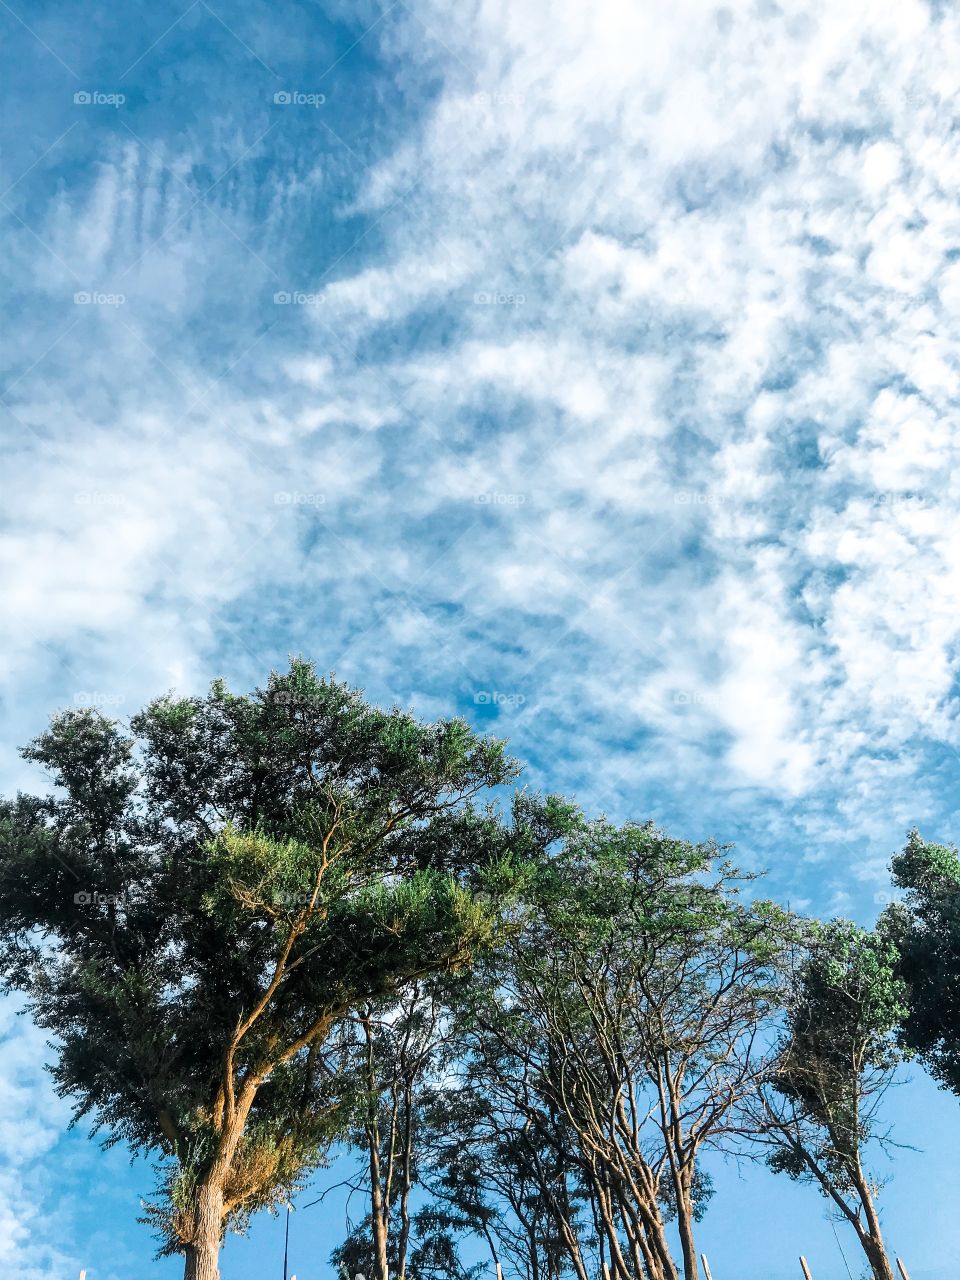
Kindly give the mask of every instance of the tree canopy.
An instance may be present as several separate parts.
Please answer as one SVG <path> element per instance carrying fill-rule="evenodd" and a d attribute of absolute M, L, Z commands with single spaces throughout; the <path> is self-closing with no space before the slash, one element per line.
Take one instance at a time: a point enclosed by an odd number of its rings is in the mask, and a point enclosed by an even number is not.
<path fill-rule="evenodd" d="M 907 1014 L 906 987 L 898 973 L 898 952 L 890 938 L 842 919 L 810 926 L 791 985 L 786 1023 L 763 1098 L 766 1110 L 757 1132 L 770 1147 L 770 1167 L 795 1179 L 813 1183 L 855 1231 L 876 1280 L 893 1280 L 892 1264 L 884 1242 L 876 1200 L 883 1181 L 866 1166 L 870 1145 L 887 1140 L 881 1113 L 882 1100 L 903 1057 L 896 1031 Z"/>
<path fill-rule="evenodd" d="M 903 851 L 892 860 L 893 883 L 905 891 L 903 901 L 892 906 L 885 915 L 884 927 L 899 948 L 900 972 L 909 989 L 909 1007 L 903 1023 L 903 1041 L 921 1056 L 935 1077 L 954 1092 L 960 1094 L 960 857 L 955 847 L 926 842 L 918 831 L 911 832 Z"/>
<path fill-rule="evenodd" d="M 856 1234 L 876 1280 L 893 1280 L 880 1218 L 875 1152 L 889 1143 L 881 1102 L 901 1063 L 917 1052 L 944 1084 L 960 1093 L 960 856 L 913 833 L 892 866 L 902 896 L 871 930 L 848 920 L 806 921 L 758 895 L 757 877 L 740 872 L 717 843 L 680 840 L 650 823 L 591 818 L 572 800 L 513 789 L 520 770 L 502 742 L 476 733 L 461 719 L 428 720 L 371 705 L 361 693 L 297 659 L 253 693 L 238 696 L 217 680 L 205 696 L 156 698 L 124 726 L 91 709 L 62 712 L 22 754 L 49 773 L 50 789 L 0 801 L 0 978 L 52 1037 L 54 1085 L 106 1144 L 122 1143 L 158 1164 L 159 1189 L 145 1211 L 165 1254 L 183 1254 L 186 1280 L 218 1280 L 223 1233 L 288 1200 L 335 1149 L 352 1149 L 358 1162 L 348 1181 L 364 1208 L 332 1255 L 336 1266 L 381 1280 L 477 1280 L 484 1266 L 463 1245 L 469 1238 L 514 1280 L 699 1280 L 698 1225 L 712 1199 L 711 1153 L 765 1159 L 774 1170 L 813 1184 Z"/>
<path fill-rule="evenodd" d="M 326 1068 L 323 1044 L 338 1020 L 364 1002 L 394 994 L 423 974 L 460 969 L 496 936 L 497 906 L 516 878 L 521 837 L 478 800 L 517 773 L 501 742 L 479 737 L 460 719 L 423 724 L 405 712 L 378 710 L 349 688 L 299 661 L 251 695 L 237 696 L 217 681 L 206 697 L 157 699 L 132 719 L 129 732 L 92 710 L 61 713 L 23 755 L 48 769 L 56 790 L 4 802 L 0 814 L 0 956 L 8 985 L 26 992 L 33 1018 L 56 1037 L 56 1088 L 113 1141 L 159 1157 L 165 1168 L 165 1195 L 150 1211 L 167 1251 L 186 1254 L 188 1275 L 214 1277 L 223 1230 L 285 1196 L 343 1126 L 336 1073 Z"/>

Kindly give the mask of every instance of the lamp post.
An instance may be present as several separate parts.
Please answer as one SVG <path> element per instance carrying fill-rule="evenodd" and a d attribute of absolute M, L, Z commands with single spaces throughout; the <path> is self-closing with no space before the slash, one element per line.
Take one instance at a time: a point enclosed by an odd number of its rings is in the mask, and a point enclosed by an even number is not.
<path fill-rule="evenodd" d="M 288 1260 L 289 1236 L 290 1216 L 292 1212 L 292 1205 L 288 1202 L 286 1206 L 287 1211 L 285 1231 L 285 1239 L 283 1265 L 283 1280 L 288 1280 Z"/>
<path fill-rule="evenodd" d="M 285 1232 L 284 1254 L 283 1265 L 283 1280 L 288 1280 L 289 1236 L 290 1221 L 290 1217 L 294 1209 L 292 1203 L 286 1202 L 287 1214 Z M 322 1196 L 317 1199 L 308 1203 L 302 1208 L 308 1208 L 321 1202 L 324 1197 Z M 296 1280 L 296 1276 L 291 1276 L 289 1280 Z"/>

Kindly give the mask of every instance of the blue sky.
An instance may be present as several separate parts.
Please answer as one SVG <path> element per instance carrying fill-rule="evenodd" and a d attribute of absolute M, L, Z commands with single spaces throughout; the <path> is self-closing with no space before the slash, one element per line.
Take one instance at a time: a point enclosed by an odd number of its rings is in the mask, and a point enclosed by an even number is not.
<path fill-rule="evenodd" d="M 40 783 L 15 752 L 57 707 L 93 701 L 123 717 L 161 689 L 199 690 L 216 674 L 249 688 L 294 652 L 424 716 L 456 713 L 509 738 L 535 786 L 564 790 L 614 817 L 654 818 L 678 834 L 736 842 L 741 862 L 770 870 L 772 890 L 799 908 L 871 919 L 887 897 L 886 862 L 912 824 L 945 840 L 956 834 L 959 503 L 954 465 L 960 302 L 960 16 L 938 4 L 578 3 L 211 4 L 2 3 L 3 165 L 0 183 L 6 320 L 0 404 L 5 460 L 0 778 L 6 790 Z M 150 1190 L 150 1171 L 61 1133 L 64 1107 L 48 1094 L 42 1040 L 6 1005 L 0 1013 L 0 1260 L 26 1280 L 52 1280 L 87 1265 L 90 1280 L 175 1275 L 176 1265 L 149 1263 L 135 1197 Z M 886 1195 L 890 1228 L 917 1280 L 941 1280 L 960 1242 L 955 1215 L 960 1106 L 920 1079 L 893 1099 L 899 1137 L 926 1150 L 903 1155 Z M 821 1278 L 846 1275 L 816 1195 L 748 1171 L 726 1174 L 703 1233 L 716 1279 L 779 1280 L 803 1247 Z M 282 1226 L 268 1220 L 227 1253 L 231 1280 L 264 1275 Z M 314 1260 L 295 1269 L 314 1280 L 338 1231 L 334 1211 L 296 1220 Z M 745 1241 L 741 1213 L 760 1204 L 765 1230 Z"/>

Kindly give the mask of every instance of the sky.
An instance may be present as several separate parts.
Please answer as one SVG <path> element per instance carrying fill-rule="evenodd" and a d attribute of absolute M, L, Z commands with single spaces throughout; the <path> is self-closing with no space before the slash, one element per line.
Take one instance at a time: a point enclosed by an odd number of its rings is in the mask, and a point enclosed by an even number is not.
<path fill-rule="evenodd" d="M 769 872 L 769 890 L 799 909 L 871 920 L 890 897 L 886 865 L 911 826 L 944 841 L 957 834 L 960 508 L 955 464 L 960 294 L 960 10 L 940 2 L 751 3 L 493 0 L 326 3 L 0 0 L 0 267 L 5 297 L 0 392 L 4 463 L 0 542 L 0 787 L 39 789 L 44 780 L 16 754 L 57 708 L 92 703 L 123 719 L 160 691 L 200 692 L 215 675 L 248 690 L 293 654 L 423 716 L 458 715 L 509 740 L 532 787 L 562 791 L 614 819 L 654 819 L 679 836 L 734 842 L 740 863 Z M 0 1264 L 25 1280 L 134 1280 L 178 1275 L 177 1264 L 150 1262 L 148 1232 L 134 1223 L 151 1171 L 62 1130 L 68 1112 L 43 1075 L 44 1040 L 10 1002 L 0 1005 Z M 958 1248 L 960 1106 L 914 1070 L 890 1103 L 904 1151 L 885 1195 L 891 1236 L 917 1280 L 944 1280 Z M 818 1196 L 756 1171 L 723 1169 L 703 1233 L 715 1280 L 786 1280 L 805 1251 L 819 1280 L 847 1275 Z M 251 1280 L 281 1261 L 282 1223 L 267 1219 L 227 1250 L 225 1280 Z M 295 1218 L 300 1280 L 332 1275 L 325 1258 L 343 1225 L 326 1207 Z"/>

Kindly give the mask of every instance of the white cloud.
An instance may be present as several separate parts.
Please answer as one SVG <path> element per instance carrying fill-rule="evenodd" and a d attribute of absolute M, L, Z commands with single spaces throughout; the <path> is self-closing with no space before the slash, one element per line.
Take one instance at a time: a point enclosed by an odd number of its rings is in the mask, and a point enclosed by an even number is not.
<path fill-rule="evenodd" d="M 958 366 L 948 333 L 960 293 L 953 253 L 960 231 L 951 178 L 960 168 L 953 118 L 960 23 L 914 2 L 881 12 L 866 4 L 761 13 L 751 4 L 542 9 L 490 0 L 452 22 L 440 1 L 393 13 L 370 36 L 408 94 L 427 83 L 417 118 L 363 177 L 359 197 L 329 192 L 330 159 L 313 153 L 257 186 L 252 166 L 270 152 L 253 129 L 220 123 L 210 139 L 106 146 L 87 182 L 52 197 L 37 230 L 62 263 L 15 231 L 10 260 L 51 298 L 73 295 L 72 269 L 91 288 L 126 279 L 131 301 L 115 314 L 85 314 L 32 373 L 39 332 L 18 334 L 14 409 L 23 423 L 11 511 L 18 524 L 0 543 L 14 613 L 4 641 L 8 688 L 35 690 L 15 724 L 34 728 L 43 700 L 119 683 L 128 705 L 175 678 L 196 686 L 218 664 L 254 677 L 286 650 L 304 648 L 380 693 L 436 706 L 499 680 L 528 696 L 508 727 L 521 754 L 552 754 L 556 771 L 586 793 L 625 740 L 639 742 L 623 806 L 695 804 L 721 826 L 750 793 L 793 832 L 875 831 L 884 805 L 891 839 L 910 796 L 945 823 L 951 812 L 915 784 L 925 751 L 950 750 L 954 739 L 956 498 L 952 473 Z M 323 197 L 337 230 L 336 247 L 304 256 L 297 211 Z M 207 203 L 191 209 L 198 171 L 220 172 L 252 147 Z M 272 292 L 296 286 L 319 295 L 311 306 L 273 307 Z M 892 793 L 887 755 L 896 741 L 912 750 Z M 217 307 L 235 281 L 229 317 Z"/>
<path fill-rule="evenodd" d="M 444 296 L 468 279 L 471 273 L 473 256 L 468 245 L 442 243 L 435 246 L 430 255 L 405 259 L 392 268 L 370 267 L 355 275 L 349 275 L 324 287 L 317 305 L 323 308 L 324 318 L 330 313 L 340 321 L 350 316 L 368 325 L 397 320 L 437 295 Z"/>

